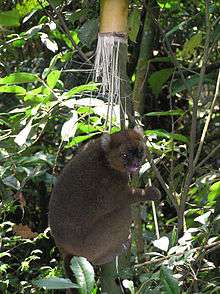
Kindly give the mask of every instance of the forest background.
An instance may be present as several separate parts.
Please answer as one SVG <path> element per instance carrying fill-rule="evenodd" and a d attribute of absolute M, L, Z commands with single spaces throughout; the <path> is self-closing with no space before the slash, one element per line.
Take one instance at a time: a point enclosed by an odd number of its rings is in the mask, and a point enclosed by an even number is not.
<path fill-rule="evenodd" d="M 162 193 L 162 199 L 155 212 L 153 204 L 142 204 L 134 208 L 134 224 L 132 228 L 132 245 L 130 255 L 130 266 L 119 273 L 125 288 L 132 293 L 220 293 L 220 242 L 219 238 L 220 228 L 220 110 L 219 88 L 220 78 L 220 3 L 216 1 L 160 0 L 130 0 L 128 23 L 128 56 L 127 73 L 132 91 L 133 101 L 138 101 L 140 117 L 144 127 L 151 164 L 147 162 L 143 165 L 137 185 L 145 184 L 149 178 L 159 187 Z M 43 0 L 0 0 L 0 155 L 0 212 L 1 216 L 0 231 L 0 288 L 2 293 L 50 293 L 54 290 L 40 288 L 39 279 L 52 278 L 47 288 L 64 286 L 61 258 L 49 233 L 47 216 L 49 199 L 54 181 L 66 162 L 76 153 L 80 145 L 103 132 L 107 106 L 106 100 L 101 96 L 98 85 L 93 81 L 93 69 L 99 21 L 99 1 Z M 86 275 L 91 269 L 86 263 L 77 268 L 82 293 L 99 293 L 99 273 L 93 280 L 93 275 Z M 118 117 L 116 112 L 112 131 L 119 130 Z"/>

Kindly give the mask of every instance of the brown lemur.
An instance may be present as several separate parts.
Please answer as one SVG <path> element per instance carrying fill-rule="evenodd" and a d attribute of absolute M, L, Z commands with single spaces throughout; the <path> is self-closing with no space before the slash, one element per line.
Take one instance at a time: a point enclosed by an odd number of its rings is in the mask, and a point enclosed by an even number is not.
<path fill-rule="evenodd" d="M 49 223 L 53 237 L 66 262 L 69 262 L 72 256 L 81 256 L 85 257 L 92 263 L 98 265 L 107 263 L 123 252 L 126 248 L 131 222 L 131 204 L 139 201 L 154 200 L 160 199 L 160 193 L 158 189 L 154 187 L 150 187 L 143 189 L 137 189 L 129 187 L 128 183 L 129 179 L 129 174 L 138 170 L 145 156 L 145 145 L 143 137 L 143 130 L 136 127 L 134 129 L 130 129 L 118 132 L 111 135 L 105 134 L 89 143 L 87 147 L 83 148 L 65 167 L 58 179 L 53 190 L 49 206 Z"/>

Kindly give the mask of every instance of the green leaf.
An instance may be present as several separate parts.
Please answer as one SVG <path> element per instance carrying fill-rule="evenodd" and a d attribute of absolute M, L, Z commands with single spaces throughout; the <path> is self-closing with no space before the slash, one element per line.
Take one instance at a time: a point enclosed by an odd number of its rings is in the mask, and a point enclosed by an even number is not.
<path fill-rule="evenodd" d="M 220 197 L 220 181 L 219 181 L 215 183 L 210 187 L 210 193 L 208 195 L 208 202 L 210 203 L 216 200 L 217 200 L 218 197 Z"/>
<path fill-rule="evenodd" d="M 12 93 L 24 95 L 26 94 L 26 90 L 22 87 L 14 85 L 9 86 L 5 85 L 6 86 L 1 86 L 0 88 L 0 92 L 3 93 Z"/>
<path fill-rule="evenodd" d="M 76 137 L 68 143 L 65 147 L 66 148 L 70 148 L 84 141 L 89 139 L 98 134 L 100 134 L 100 132 L 95 132 L 97 133 L 94 133 L 87 135 L 78 136 Z"/>
<path fill-rule="evenodd" d="M 139 29 L 141 23 L 140 16 L 140 10 L 137 8 L 133 8 L 131 12 L 128 19 L 128 33 L 129 39 L 133 42 L 137 41 L 136 40 Z"/>
<path fill-rule="evenodd" d="M 97 39 L 98 27 L 98 19 L 88 19 L 82 26 L 79 30 L 78 35 L 81 42 L 88 48 L 90 48 L 93 42 L 93 41 Z"/>
<path fill-rule="evenodd" d="M 172 247 L 176 245 L 178 240 L 178 232 L 176 227 L 174 225 L 172 232 L 170 240 L 170 247 Z"/>
<path fill-rule="evenodd" d="M 144 115 L 146 116 L 180 116 L 184 115 L 184 111 L 180 109 L 175 109 L 177 110 L 173 110 L 158 112 L 151 112 Z"/>
<path fill-rule="evenodd" d="M 91 294 L 95 283 L 95 279 L 94 270 L 92 266 L 87 260 L 86 258 L 82 257 L 73 257 L 71 260 L 71 264 L 70 266 L 72 270 L 77 281 L 77 284 L 80 285 L 81 289 L 80 287 L 79 291 L 82 294 Z"/>
<path fill-rule="evenodd" d="M 78 130 L 79 130 L 84 133 L 90 133 L 96 131 L 97 131 L 98 128 L 93 126 L 94 125 L 83 123 L 79 123 L 78 126 Z"/>
<path fill-rule="evenodd" d="M 215 183 L 211 185 L 210 190 L 211 191 L 215 191 L 219 193 L 220 195 L 220 181 L 219 181 L 215 182 Z"/>
<path fill-rule="evenodd" d="M 152 89 L 153 94 L 156 96 L 158 96 L 161 91 L 164 84 L 165 84 L 172 74 L 174 70 L 173 68 L 167 68 L 165 69 L 164 69 L 157 71 L 152 74 L 151 75 L 148 80 L 149 84 Z"/>
<path fill-rule="evenodd" d="M 202 39 L 202 33 L 200 32 L 191 37 L 190 39 L 185 42 L 182 52 L 181 51 L 182 58 L 190 58 L 194 53 L 197 48 L 201 45 Z"/>
<path fill-rule="evenodd" d="M 93 91 L 97 90 L 97 86 L 101 84 L 98 83 L 89 83 L 91 84 L 82 85 L 75 87 L 70 90 L 63 95 L 63 98 L 71 98 L 71 97 L 84 91 Z"/>
<path fill-rule="evenodd" d="M 171 139 L 182 142 L 186 143 L 190 142 L 189 141 L 188 137 L 185 136 L 180 134 L 175 134 L 169 133 L 164 130 L 148 130 L 143 133 L 147 136 L 155 136 L 163 138 Z"/>
<path fill-rule="evenodd" d="M 0 84 L 12 84 L 27 83 L 34 82 L 38 80 L 38 79 L 37 75 L 29 73 L 23 72 L 16 72 L 18 73 L 13 73 L 3 78 L 0 78 Z"/>
<path fill-rule="evenodd" d="M 2 182 L 6 185 L 14 189 L 19 190 L 20 188 L 20 183 L 15 176 L 11 175 L 7 177 L 2 179 Z"/>
<path fill-rule="evenodd" d="M 183 83 L 182 80 L 179 80 L 173 83 L 172 86 L 172 95 L 176 95 L 175 94 L 187 89 L 187 88 L 191 88 L 190 89 L 195 86 L 198 85 L 200 78 L 201 77 L 197 74 L 195 75 L 194 75 L 188 79 Z M 211 84 L 213 83 L 213 81 L 210 77 L 209 79 L 209 75 L 206 75 L 204 79 L 204 83 Z"/>
<path fill-rule="evenodd" d="M 19 15 L 17 11 L 15 10 L 17 9 L 15 9 L 8 11 L 0 12 L 0 26 L 18 26 L 20 25 L 19 20 Z"/>
<path fill-rule="evenodd" d="M 47 82 L 48 86 L 52 89 L 56 86 L 58 80 L 59 80 L 61 73 L 62 72 L 58 70 L 54 70 L 50 72 L 47 77 Z"/>
<path fill-rule="evenodd" d="M 47 289 L 62 289 L 75 288 L 79 288 L 79 286 L 77 284 L 73 283 L 68 279 L 61 278 L 55 277 L 50 277 L 52 278 L 48 278 L 36 280 L 32 282 L 33 284 L 34 285 L 40 287 L 44 287 Z"/>
<path fill-rule="evenodd" d="M 164 288 L 164 290 L 163 288 L 165 294 L 179 294 L 180 292 L 180 288 L 179 288 L 177 280 L 173 277 L 172 273 L 167 267 L 163 266 L 161 266 L 160 273 L 161 280 L 163 284 Z"/>

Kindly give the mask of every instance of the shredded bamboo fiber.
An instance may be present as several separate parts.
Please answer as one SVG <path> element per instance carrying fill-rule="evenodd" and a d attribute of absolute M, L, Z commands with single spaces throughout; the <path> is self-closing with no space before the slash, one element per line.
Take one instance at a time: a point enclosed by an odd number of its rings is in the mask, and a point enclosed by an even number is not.
<path fill-rule="evenodd" d="M 112 123 L 112 114 L 114 105 L 121 105 L 120 92 L 120 84 L 121 80 L 120 77 L 119 54 L 120 46 L 122 43 L 126 44 L 127 42 L 126 36 L 122 34 L 106 33 L 100 33 L 98 37 L 98 42 L 96 51 L 96 55 L 94 69 L 94 78 L 96 82 L 101 82 L 101 90 L 102 96 L 108 98 L 108 109 L 107 118 L 106 122 L 110 130 Z"/>

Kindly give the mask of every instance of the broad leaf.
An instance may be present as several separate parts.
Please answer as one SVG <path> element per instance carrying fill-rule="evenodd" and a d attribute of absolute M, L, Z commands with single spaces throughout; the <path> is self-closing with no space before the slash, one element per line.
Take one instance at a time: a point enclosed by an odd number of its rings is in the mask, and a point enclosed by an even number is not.
<path fill-rule="evenodd" d="M 12 93 L 24 95 L 26 94 L 26 90 L 22 87 L 14 85 L 9 85 L 11 86 L 4 85 L 6 86 L 1 86 L 0 89 L 0 93 Z"/>
<path fill-rule="evenodd" d="M 172 74 L 174 70 L 173 68 L 168 68 L 164 69 L 157 71 L 152 74 L 151 75 L 148 80 L 149 84 L 152 89 L 152 93 L 153 92 L 155 96 L 158 96 L 161 91 L 164 84 L 165 84 Z"/>
<path fill-rule="evenodd" d="M 56 42 L 55 41 L 50 39 L 48 35 L 45 33 L 41 33 L 40 36 L 41 41 L 50 51 L 55 52 L 58 50 L 58 46 Z"/>
<path fill-rule="evenodd" d="M 30 73 L 22 72 L 17 72 L 12 74 L 11 74 L 3 78 L 0 78 L 0 84 L 12 84 L 27 83 L 34 82 L 38 80 L 38 76 Z"/>
<path fill-rule="evenodd" d="M 20 25 L 19 20 L 19 16 L 18 12 L 14 9 L 9 11 L 4 11 L 0 12 L 0 26 L 18 26 Z"/>
<path fill-rule="evenodd" d="M 144 115 L 146 116 L 180 116 L 184 115 L 184 111 L 180 109 L 176 109 L 176 110 L 163 111 L 159 112 L 151 112 Z"/>
<path fill-rule="evenodd" d="M 220 181 L 219 181 L 215 183 L 210 187 L 210 193 L 208 195 L 208 202 L 211 202 L 216 200 L 218 196 L 219 198 L 220 196 Z"/>
<path fill-rule="evenodd" d="M 165 236 L 161 237 L 160 239 L 156 240 L 153 241 L 153 245 L 163 251 L 166 251 L 167 253 L 169 246 L 169 238 Z"/>
<path fill-rule="evenodd" d="M 122 283 L 125 288 L 130 290 L 130 293 L 133 294 L 135 293 L 135 290 L 133 281 L 129 280 L 125 279 L 127 280 L 123 280 Z"/>
<path fill-rule="evenodd" d="M 210 211 L 207 212 L 200 216 L 195 218 L 194 220 L 204 225 L 207 224 L 209 217 L 210 216 L 212 212 Z"/>
<path fill-rule="evenodd" d="M 49 278 L 41 279 L 33 281 L 33 284 L 39 287 L 44 287 L 47 289 L 62 289 L 75 288 L 79 288 L 79 286 L 77 284 L 73 283 L 68 279 L 60 278 L 56 277 L 53 277 Z"/>
<path fill-rule="evenodd" d="M 180 288 L 179 288 L 177 280 L 173 277 L 172 273 L 167 267 L 163 266 L 161 266 L 160 273 L 161 280 L 163 284 L 164 288 L 164 292 L 162 293 L 169 294 L 179 294 L 180 292 Z"/>
<path fill-rule="evenodd" d="M 89 139 L 98 134 L 100 133 L 98 132 L 94 133 L 89 134 L 91 135 L 85 135 L 77 136 L 68 143 L 65 147 L 66 148 L 70 148 L 80 143 Z"/>
<path fill-rule="evenodd" d="M 202 39 L 202 33 L 200 32 L 191 37 L 190 39 L 185 42 L 182 52 L 181 51 L 182 58 L 190 58 L 194 53 L 197 48 L 201 45 Z"/>
<path fill-rule="evenodd" d="M 75 87 L 67 92 L 63 95 L 63 98 L 71 98 L 71 97 L 84 91 L 93 91 L 97 90 L 97 86 L 101 84 L 98 83 L 89 83 L 91 84 L 82 85 Z"/>
<path fill-rule="evenodd" d="M 187 89 L 188 88 L 190 89 L 195 86 L 198 85 L 200 78 L 201 77 L 197 74 L 191 77 L 187 79 L 186 79 L 184 83 L 183 82 L 181 79 L 176 81 L 172 84 L 172 94 L 175 95 L 175 94 Z M 206 75 L 204 79 L 204 84 L 212 84 L 213 82 L 213 81 L 210 77 L 209 79 L 209 75 Z"/>
<path fill-rule="evenodd" d="M 79 290 L 80 293 L 83 294 L 91 294 L 95 283 L 95 279 L 94 270 L 92 266 L 87 260 L 86 258 L 82 257 L 73 257 L 71 260 L 71 264 L 70 266 L 73 272 L 76 279 L 77 283 L 81 288 Z"/>
<path fill-rule="evenodd" d="M 83 98 L 81 99 L 77 99 L 75 102 L 76 105 L 84 106 L 88 106 L 92 107 L 101 106 L 101 107 L 105 105 L 104 101 L 100 99 L 94 98 Z"/>
<path fill-rule="evenodd" d="M 188 136 L 187 138 L 186 136 L 179 134 L 175 134 L 169 133 L 164 130 L 148 130 L 143 133 L 147 136 L 154 136 L 163 138 L 172 139 L 176 141 L 187 143 L 189 142 Z"/>
<path fill-rule="evenodd" d="M 78 35 L 79 37 L 81 42 L 89 48 L 91 47 L 93 41 L 97 39 L 98 27 L 98 19 L 88 19 L 82 26 L 79 30 Z"/>
<path fill-rule="evenodd" d="M 50 88 L 53 89 L 56 85 L 60 77 L 61 73 L 62 72 L 58 70 L 54 70 L 50 72 L 47 77 L 47 83 Z"/>
<path fill-rule="evenodd" d="M 61 136 L 63 141 L 67 141 L 70 139 L 68 138 L 74 137 L 77 129 L 77 125 L 78 117 L 77 111 L 72 110 L 72 117 L 67 121 L 63 124 L 61 131 Z"/>
<path fill-rule="evenodd" d="M 21 189 L 20 188 L 20 183 L 15 176 L 11 175 L 7 177 L 2 179 L 2 182 L 6 185 L 17 190 Z"/>
<path fill-rule="evenodd" d="M 14 140 L 16 144 L 18 144 L 20 146 L 24 145 L 26 142 L 28 136 L 31 130 L 32 126 L 32 120 L 34 119 L 30 119 L 30 120 L 26 126 L 18 133 Z"/>
<path fill-rule="evenodd" d="M 141 22 L 140 17 L 140 10 L 137 8 L 133 8 L 131 12 L 128 19 L 128 35 L 131 41 L 134 42 L 136 41 L 137 36 Z"/>

